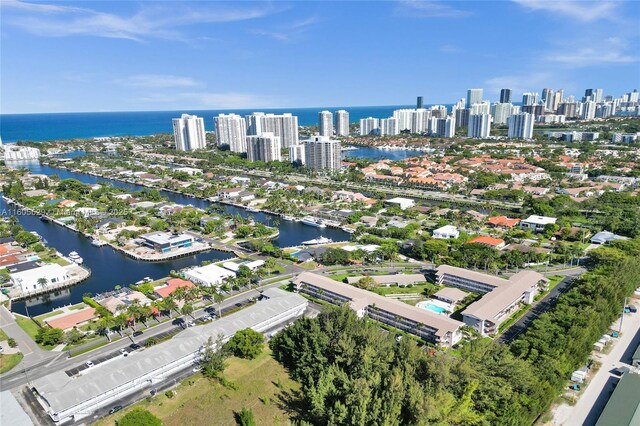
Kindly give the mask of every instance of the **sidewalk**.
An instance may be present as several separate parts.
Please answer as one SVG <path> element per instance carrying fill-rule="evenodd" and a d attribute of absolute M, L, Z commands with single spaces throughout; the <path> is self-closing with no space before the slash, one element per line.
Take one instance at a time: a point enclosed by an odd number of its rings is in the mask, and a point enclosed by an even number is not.
<path fill-rule="evenodd" d="M 640 331 L 640 314 L 624 314 L 621 338 L 613 340 L 613 346 L 608 354 L 596 352 L 592 355 L 595 360 L 601 363 L 601 367 L 588 381 L 584 391 L 579 397 L 576 404 L 572 406 L 564 403 L 552 409 L 553 420 L 548 425 L 568 426 L 591 425 L 595 424 L 610 396 L 618 377 L 613 375 L 610 371 L 616 368 L 629 365 L 624 363 L 626 354 L 631 345 L 637 345 Z M 619 324 L 619 320 L 611 326 L 617 330 Z"/>
<path fill-rule="evenodd" d="M 3 306 L 0 306 L 0 326 L 5 333 L 10 337 L 14 338 L 18 344 L 18 347 L 25 357 L 18 366 L 22 368 L 28 367 L 47 359 L 51 358 L 56 355 L 37 347 L 38 346 L 16 322 L 10 311 Z"/>

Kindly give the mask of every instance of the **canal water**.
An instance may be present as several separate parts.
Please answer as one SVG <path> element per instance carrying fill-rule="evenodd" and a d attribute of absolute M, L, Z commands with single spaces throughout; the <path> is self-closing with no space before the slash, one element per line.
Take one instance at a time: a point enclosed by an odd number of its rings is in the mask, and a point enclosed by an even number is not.
<path fill-rule="evenodd" d="M 214 250 L 164 262 L 145 262 L 134 260 L 108 246 L 94 247 L 87 238 L 64 227 L 48 222 L 43 222 L 36 216 L 19 215 L 18 219 L 22 226 L 29 231 L 35 231 L 47 240 L 49 246 L 54 248 L 65 255 L 72 251 L 77 251 L 84 260 L 84 265 L 91 269 L 92 274 L 89 279 L 73 287 L 54 293 L 14 303 L 13 310 L 20 313 L 33 316 L 48 312 L 57 307 L 80 302 L 85 293 L 95 294 L 111 290 L 117 285 L 126 285 L 134 283 L 145 277 L 157 279 L 168 275 L 170 271 L 200 264 L 204 260 L 215 261 L 231 258 L 230 254 Z M 349 240 L 349 234 L 341 230 L 329 228 L 322 229 L 312 227 L 296 222 L 285 221 L 276 216 L 263 213 L 253 213 L 234 206 L 222 205 L 227 213 L 249 217 L 267 225 L 277 225 L 281 234 L 274 242 L 282 247 L 298 245 L 303 241 L 323 236 L 339 241 Z M 50 175 L 57 174 L 61 179 L 74 178 L 88 184 L 107 183 L 133 191 L 144 189 L 144 187 L 114 180 L 109 180 L 81 173 L 77 173 L 32 162 L 23 164 L 34 173 Z M 171 202 L 205 208 L 213 204 L 208 201 L 184 196 L 171 192 L 161 191 Z M 3 215 L 12 214 L 13 210 L 0 198 L 0 210 Z"/>

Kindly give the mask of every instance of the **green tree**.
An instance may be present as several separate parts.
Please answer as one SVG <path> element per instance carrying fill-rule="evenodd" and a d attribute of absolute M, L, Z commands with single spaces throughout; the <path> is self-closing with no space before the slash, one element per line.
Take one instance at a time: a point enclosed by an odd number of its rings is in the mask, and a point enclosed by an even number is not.
<path fill-rule="evenodd" d="M 254 414 L 252 410 L 245 407 L 243 407 L 241 411 L 235 414 L 236 422 L 238 426 L 256 426 L 257 424 Z"/>
<path fill-rule="evenodd" d="M 262 334 L 250 328 L 245 328 L 247 329 L 240 330 L 230 339 L 226 346 L 229 352 L 240 358 L 253 359 L 262 353 L 264 338 Z"/>
<path fill-rule="evenodd" d="M 115 422 L 116 426 L 162 426 L 162 421 L 157 417 L 147 410 L 140 408 L 134 408 L 128 413 L 124 416 Z"/>
<path fill-rule="evenodd" d="M 228 354 L 223 343 L 223 338 L 220 334 L 214 344 L 212 337 L 209 338 L 202 349 L 202 354 L 199 363 L 202 369 L 203 376 L 212 379 L 220 378 L 226 367 Z"/>

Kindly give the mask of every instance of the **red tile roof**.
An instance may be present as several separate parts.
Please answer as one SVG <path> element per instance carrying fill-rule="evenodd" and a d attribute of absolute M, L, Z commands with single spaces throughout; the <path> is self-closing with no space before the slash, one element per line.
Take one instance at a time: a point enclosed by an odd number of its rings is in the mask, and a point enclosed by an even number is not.
<path fill-rule="evenodd" d="M 521 219 L 511 219 L 505 216 L 495 216 L 497 217 L 493 217 L 489 218 L 487 222 L 492 225 L 497 226 L 512 227 L 519 223 Z"/>
<path fill-rule="evenodd" d="M 155 293 L 159 295 L 160 297 L 164 298 L 168 296 L 174 292 L 177 288 L 182 287 L 190 287 L 188 288 L 194 287 L 194 284 L 189 281 L 177 278 L 172 279 L 168 280 L 167 285 L 163 287 L 155 289 Z"/>
<path fill-rule="evenodd" d="M 96 317 L 96 310 L 93 308 L 86 308 L 61 317 L 50 319 L 46 319 L 44 320 L 50 327 L 65 330 L 69 329 L 79 324 L 83 323 L 92 319 Z"/>
<path fill-rule="evenodd" d="M 468 241 L 467 244 L 476 243 L 487 245 L 492 247 L 496 247 L 504 244 L 505 242 L 503 239 L 495 238 L 488 236 L 478 236 Z"/>

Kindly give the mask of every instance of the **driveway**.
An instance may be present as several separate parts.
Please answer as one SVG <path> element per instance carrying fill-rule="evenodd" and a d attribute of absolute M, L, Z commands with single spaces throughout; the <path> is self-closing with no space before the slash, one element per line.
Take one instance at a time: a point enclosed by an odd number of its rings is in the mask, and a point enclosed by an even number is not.
<path fill-rule="evenodd" d="M 591 426 L 596 423 L 614 388 L 620 378 L 610 372 L 615 369 L 624 366 L 629 367 L 630 355 L 640 342 L 640 314 L 625 314 L 622 327 L 622 333 L 620 339 L 613 339 L 613 347 L 608 354 L 596 352 L 593 358 L 602 364 L 600 368 L 588 381 L 587 385 L 574 406 L 563 404 L 552 409 L 553 419 L 549 424 L 560 426 Z M 619 325 L 619 321 L 613 326 L 616 330 Z"/>

